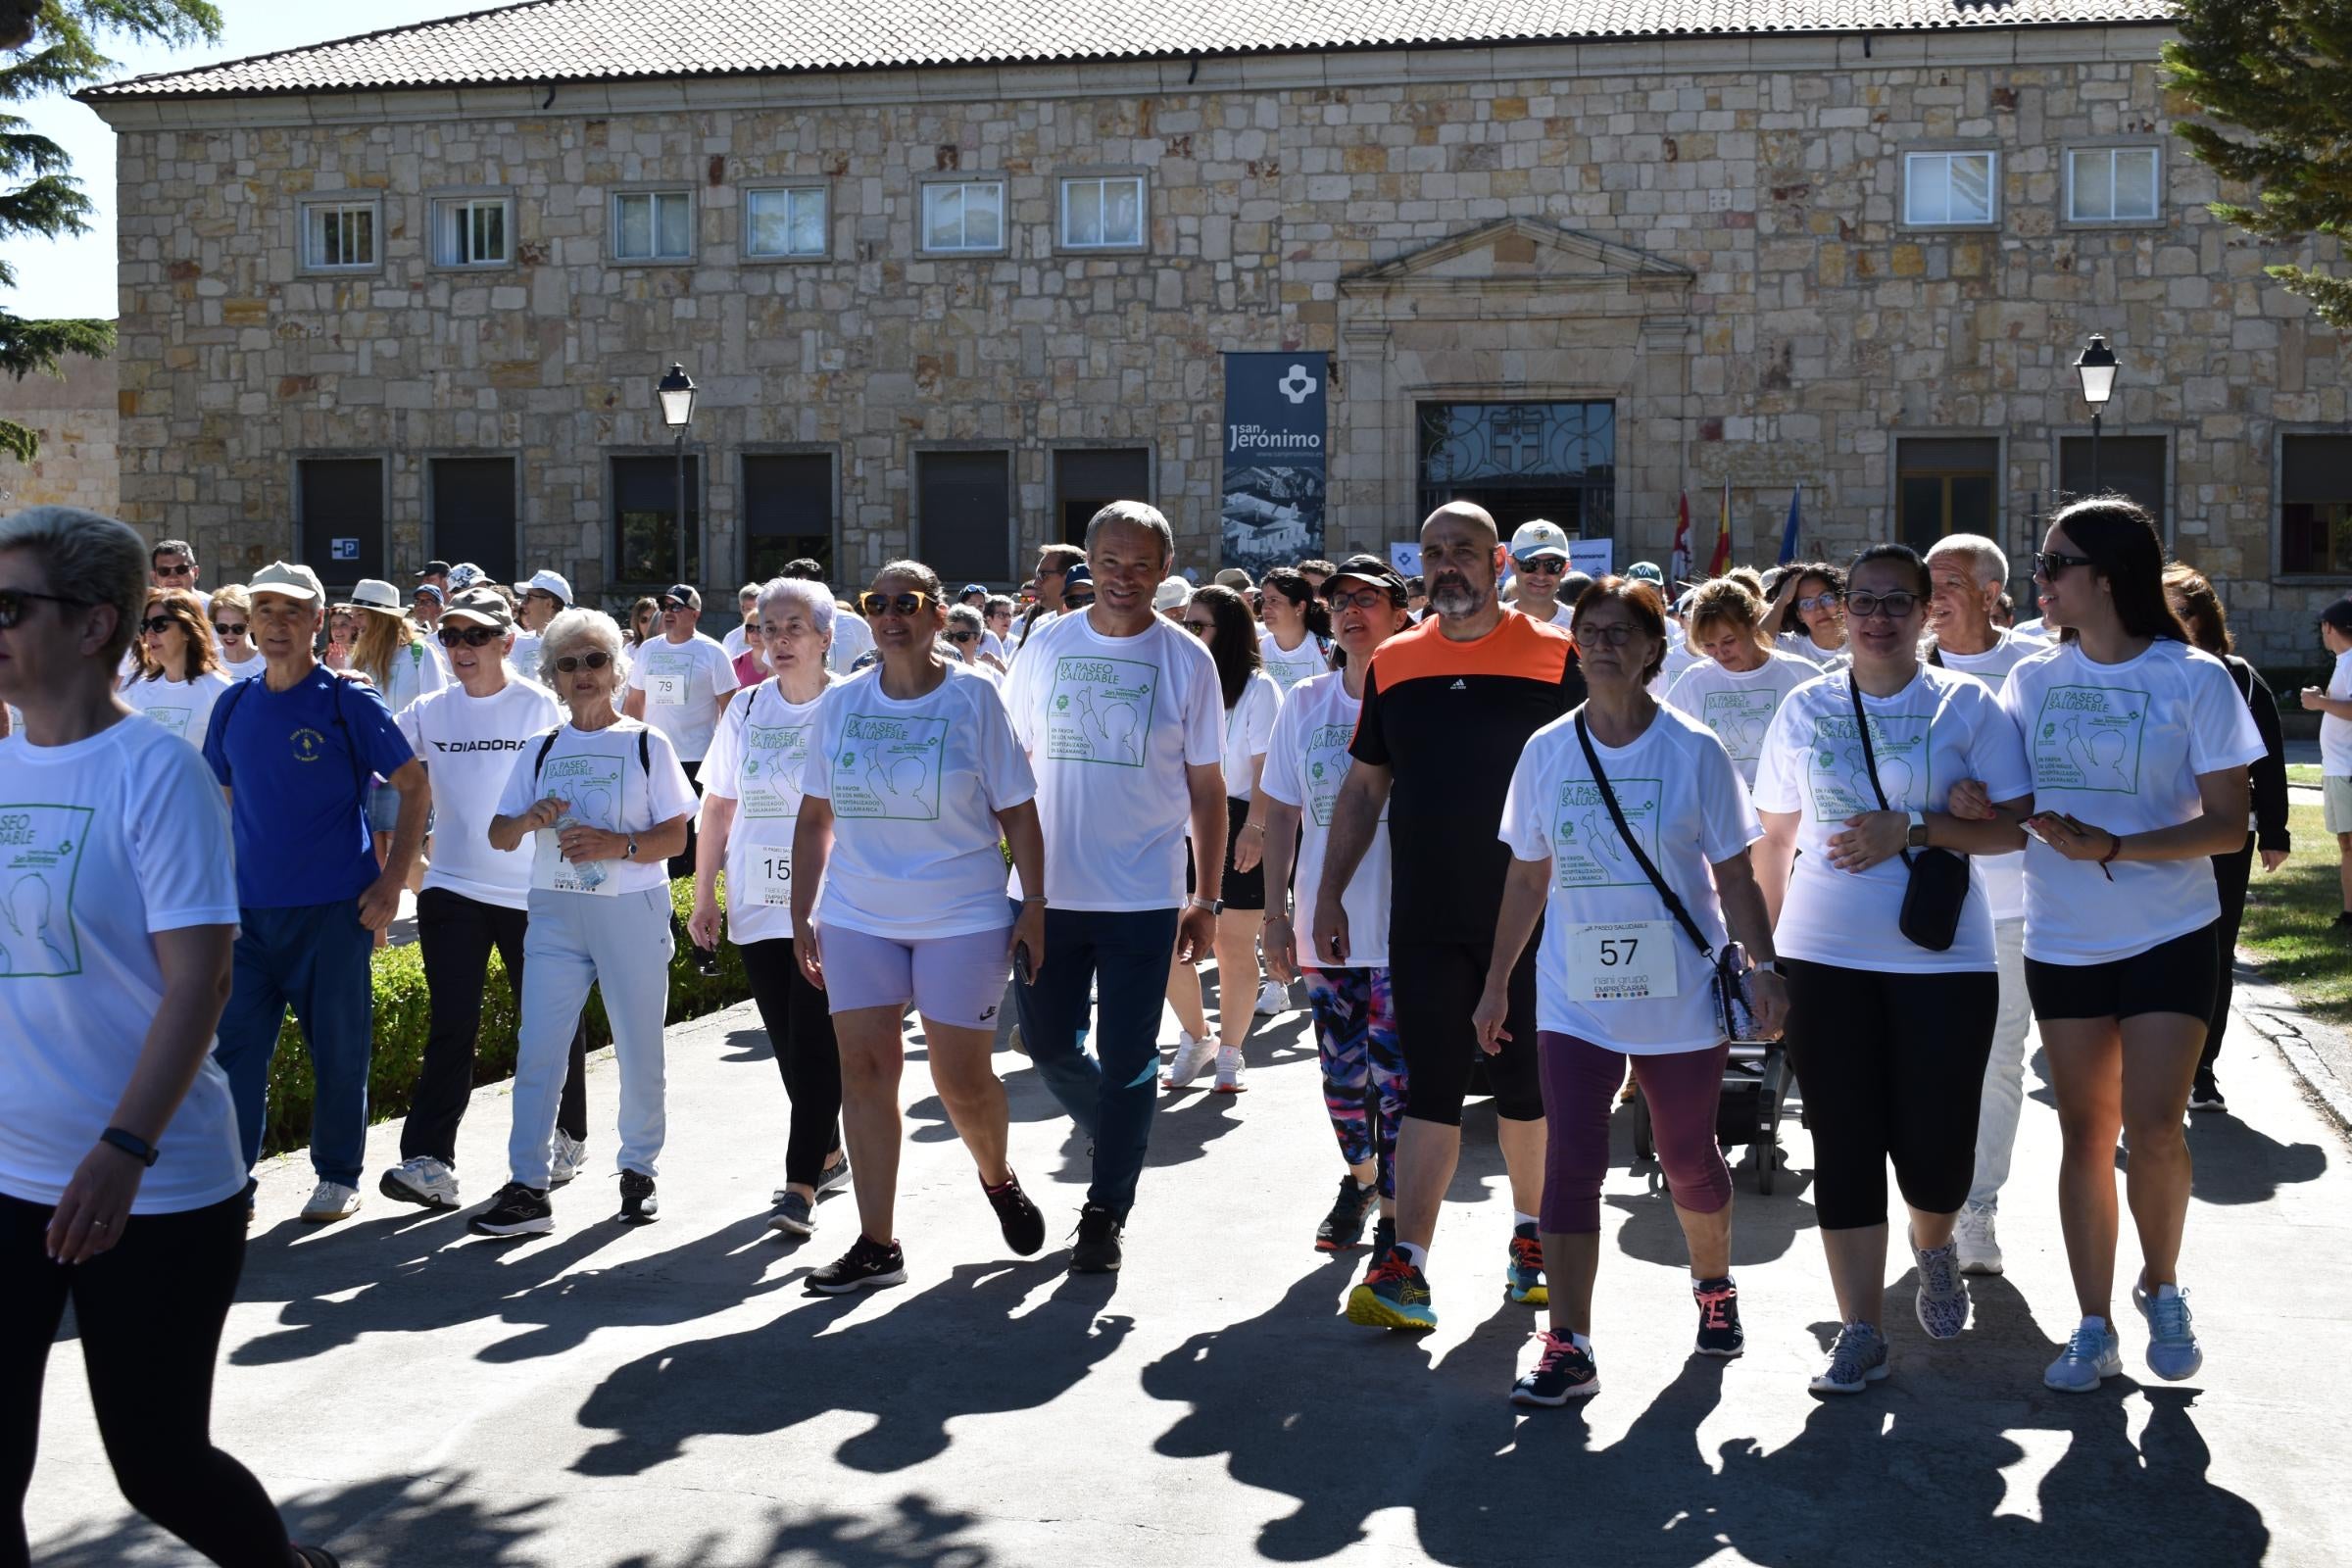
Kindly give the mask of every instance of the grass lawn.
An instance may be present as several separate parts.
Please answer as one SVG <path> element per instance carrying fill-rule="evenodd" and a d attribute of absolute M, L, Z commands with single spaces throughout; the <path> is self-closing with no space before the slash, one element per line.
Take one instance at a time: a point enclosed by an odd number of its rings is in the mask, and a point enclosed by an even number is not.
<path fill-rule="evenodd" d="M 2352 936 L 2329 925 L 2341 907 L 2335 838 L 2323 830 L 2321 808 L 2297 806 L 2291 809 L 2292 858 L 2276 872 L 2266 875 L 2255 865 L 2239 945 L 2257 956 L 2265 978 L 2287 989 L 2313 1016 L 2338 1027 L 2352 1026 Z"/>
<path fill-rule="evenodd" d="M 2321 787 L 2321 765 L 2307 764 L 2288 764 L 2285 769 L 2288 784 L 2315 788 Z"/>

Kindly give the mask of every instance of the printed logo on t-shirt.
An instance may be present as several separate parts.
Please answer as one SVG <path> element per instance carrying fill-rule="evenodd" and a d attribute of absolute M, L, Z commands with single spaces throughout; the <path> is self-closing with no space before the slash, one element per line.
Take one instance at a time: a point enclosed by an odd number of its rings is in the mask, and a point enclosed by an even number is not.
<path fill-rule="evenodd" d="M 741 807 L 748 818 L 772 819 L 796 816 L 802 776 L 807 759 L 811 725 L 802 724 L 789 726 L 746 726 L 742 736 Z"/>
<path fill-rule="evenodd" d="M 1616 886 L 1649 886 L 1648 880 L 1613 819 L 1600 788 L 1589 778 L 1563 780 L 1556 798 L 1552 841 L 1555 886 L 1561 890 Z M 1610 783 L 1625 820 L 1654 864 L 1657 857 L 1657 825 L 1665 788 L 1663 779 L 1611 777 Z"/>
<path fill-rule="evenodd" d="M 846 719 L 833 767 L 831 806 L 837 817 L 935 820 L 940 814 L 940 784 L 947 719 L 934 717 L 904 717 L 851 713 Z"/>
<path fill-rule="evenodd" d="M 1057 657 L 1046 710 L 1048 759 L 1142 768 L 1145 762 L 1154 710 L 1159 669 L 1144 662 L 1095 656 Z"/>
<path fill-rule="evenodd" d="M 184 708 L 149 708 L 144 710 L 147 716 L 172 734 L 184 739 L 189 727 L 192 710 Z"/>
<path fill-rule="evenodd" d="M 35 804 L 0 806 L 0 978 L 63 977 L 82 972 L 73 912 L 79 860 L 93 809 L 88 808 Z"/>
<path fill-rule="evenodd" d="M 1703 696 L 1701 720 L 1713 731 L 1736 762 L 1754 762 L 1760 759 L 1762 742 L 1777 708 L 1780 694 L 1770 688 L 1755 690 L 1709 691 Z"/>
<path fill-rule="evenodd" d="M 306 727 L 298 727 L 291 733 L 290 740 L 292 755 L 297 761 L 308 763 L 318 760 L 324 754 L 325 738 L 317 730 Z"/>
<path fill-rule="evenodd" d="M 1878 790 L 1874 790 L 1870 763 L 1853 716 L 1849 714 L 1818 715 L 1807 766 L 1816 821 L 1840 823 L 1858 813 L 1880 809 Z M 1876 754 L 1878 783 L 1891 808 L 1910 808 L 1927 803 L 1930 719 L 1925 715 L 1871 715 L 1870 719 L 1871 745 Z"/>
<path fill-rule="evenodd" d="M 606 831 L 617 831 L 624 808 L 621 760 L 606 755 L 589 754 L 559 757 L 548 760 L 540 775 L 541 796 L 567 802 L 569 815 L 580 823 Z M 593 887 L 580 879 L 580 865 L 562 859 L 560 828 L 541 829 L 533 862 L 533 886 L 559 891 L 616 894 L 609 875 Z"/>
<path fill-rule="evenodd" d="M 1327 724 L 1314 727 L 1308 737 L 1305 755 L 1304 782 L 1313 820 L 1319 827 L 1331 826 L 1337 800 L 1352 761 L 1349 749 L 1353 733 L 1351 724 Z"/>
<path fill-rule="evenodd" d="M 2047 690 L 2034 732 L 2033 761 L 2035 787 L 2136 794 L 2144 724 L 2151 694 L 2139 690 L 2062 685 Z"/>

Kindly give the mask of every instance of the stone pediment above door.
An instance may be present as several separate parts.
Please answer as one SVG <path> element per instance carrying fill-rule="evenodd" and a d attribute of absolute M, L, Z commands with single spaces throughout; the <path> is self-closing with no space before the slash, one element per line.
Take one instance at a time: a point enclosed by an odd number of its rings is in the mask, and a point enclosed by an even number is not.
<path fill-rule="evenodd" d="M 1525 218 L 1510 218 L 1484 224 L 1345 276 L 1339 285 L 1343 296 L 1361 302 L 1454 296 L 1572 296 L 1558 303 L 1571 313 L 1644 314 L 1671 306 L 1657 295 L 1678 301 L 1695 283 L 1695 272 L 1677 262 L 1590 233 Z"/>

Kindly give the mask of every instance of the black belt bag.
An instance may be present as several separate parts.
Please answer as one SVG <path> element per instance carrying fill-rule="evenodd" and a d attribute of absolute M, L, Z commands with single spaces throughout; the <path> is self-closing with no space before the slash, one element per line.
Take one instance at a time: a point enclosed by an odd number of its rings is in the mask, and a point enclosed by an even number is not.
<path fill-rule="evenodd" d="M 1914 852 L 1907 849 L 1900 852 L 1910 874 L 1897 925 L 1903 936 L 1926 951 L 1946 952 L 1952 947 L 1971 881 L 1968 858 L 1946 850 L 1930 848 Z M 1867 769 L 1882 810 L 1892 810 L 1878 778 L 1868 720 L 1859 696 L 1858 685 L 1849 672 L 1849 689 Z"/>

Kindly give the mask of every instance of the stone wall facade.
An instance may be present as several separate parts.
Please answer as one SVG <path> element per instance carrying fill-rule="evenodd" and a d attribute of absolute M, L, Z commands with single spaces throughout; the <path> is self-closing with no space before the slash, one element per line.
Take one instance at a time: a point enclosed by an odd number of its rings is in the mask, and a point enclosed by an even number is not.
<path fill-rule="evenodd" d="M 118 377 L 116 360 L 70 358 L 62 364 L 63 379 L 37 373 L 17 381 L 0 376 L 0 416 L 32 429 L 40 439 L 37 454 L 28 464 L 0 454 L 0 513 L 37 505 L 71 505 L 114 516 L 121 512 L 121 465 L 118 447 Z"/>
<path fill-rule="evenodd" d="M 1891 531 L 1900 440 L 1977 435 L 2000 442 L 1999 534 L 2016 552 L 2055 483 L 2058 440 L 2089 429 L 2069 365 L 2088 332 L 2105 331 L 2125 361 L 2106 434 L 2162 435 L 2177 551 L 2214 574 L 2259 658 L 2298 658 L 2313 609 L 2346 582 L 2279 576 L 2275 476 L 2282 432 L 2352 429 L 2338 337 L 2261 273 L 2272 256 L 2209 216 L 2213 177 L 2173 143 L 2154 29 L 2124 27 L 1440 51 L 1145 64 L 559 88 L 100 105 L 121 133 L 122 506 L 135 522 L 195 538 L 219 577 L 290 549 L 296 457 L 386 454 L 388 564 L 420 563 L 428 462 L 472 451 L 520 459 L 522 560 L 563 564 L 586 592 L 620 591 L 609 574 L 608 456 L 669 450 L 650 386 L 673 359 L 696 375 L 712 583 L 740 559 L 739 453 L 831 453 L 845 577 L 921 546 L 908 481 L 914 453 L 972 447 L 1012 453 L 1017 573 L 1061 524 L 1052 514 L 1054 453 L 1102 444 L 1142 446 L 1189 564 L 1217 558 L 1223 351 L 1281 349 L 1329 357 L 1331 487 L 1325 555 L 1411 537 L 1419 515 L 1413 410 L 1430 400 L 1610 399 L 1617 414 L 1617 559 L 1666 558 L 1682 493 L 1703 536 L 1727 481 L 1742 559 L 1771 558 L 1791 486 L 1803 482 L 1808 550 L 1846 550 Z M 2161 216 L 2148 224 L 2085 226 L 2065 220 L 2064 149 L 2121 142 L 2163 145 Z M 1900 221 L 1903 152 L 1996 148 L 2000 212 L 1981 229 L 1914 229 Z M 1150 242 L 1135 254 L 1070 254 L 1056 244 L 1056 177 L 1106 171 L 1147 175 Z M 1008 249 L 994 258 L 929 257 L 915 245 L 920 185 L 944 172 L 1007 180 Z M 425 230 L 430 192 L 465 187 L 513 193 L 517 265 L 482 275 L 430 266 Z M 337 190 L 382 200 L 383 267 L 371 276 L 310 276 L 297 265 L 296 203 Z M 758 264 L 743 258 L 742 191 L 780 178 L 828 189 L 830 257 Z M 620 265 L 610 258 L 611 193 L 663 181 L 694 190 L 694 261 Z"/>

